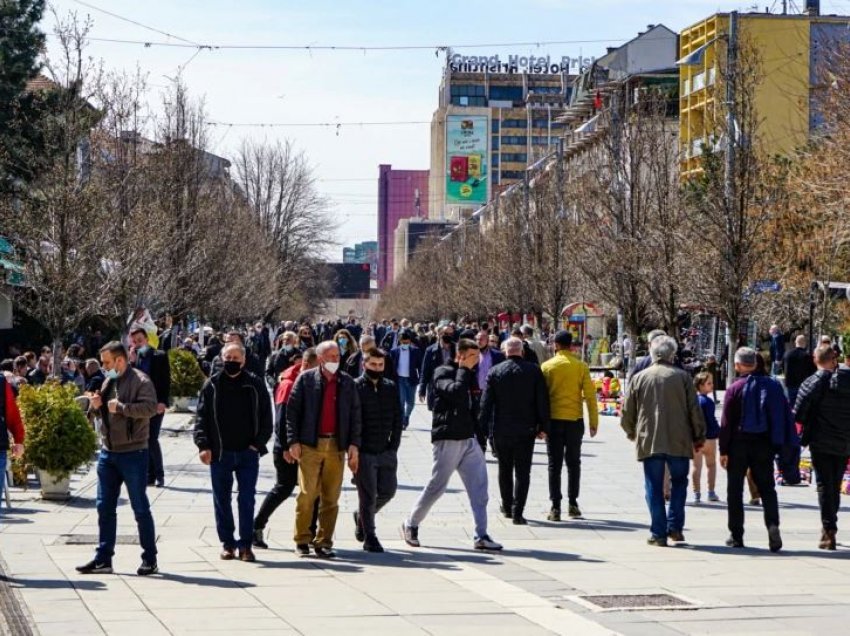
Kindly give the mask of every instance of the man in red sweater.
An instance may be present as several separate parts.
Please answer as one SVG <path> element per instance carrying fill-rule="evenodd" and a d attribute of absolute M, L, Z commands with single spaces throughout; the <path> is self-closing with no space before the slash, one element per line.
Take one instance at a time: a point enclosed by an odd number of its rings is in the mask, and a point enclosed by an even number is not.
<path fill-rule="evenodd" d="M 2 500 L 9 447 L 9 433 L 15 441 L 11 448 L 13 457 L 20 457 L 23 452 L 23 444 L 25 436 L 25 431 L 12 387 L 6 380 L 4 376 L 0 375 L 0 498 Z"/>

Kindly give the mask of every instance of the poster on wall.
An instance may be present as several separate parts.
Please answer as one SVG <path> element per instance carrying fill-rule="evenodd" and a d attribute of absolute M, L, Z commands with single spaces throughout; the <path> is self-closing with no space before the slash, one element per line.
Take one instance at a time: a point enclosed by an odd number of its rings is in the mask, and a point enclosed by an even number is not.
<path fill-rule="evenodd" d="M 447 204 L 483 205 L 488 199 L 489 155 L 489 117 L 480 115 L 448 115 L 446 119 L 446 137 L 447 167 L 446 200 Z"/>

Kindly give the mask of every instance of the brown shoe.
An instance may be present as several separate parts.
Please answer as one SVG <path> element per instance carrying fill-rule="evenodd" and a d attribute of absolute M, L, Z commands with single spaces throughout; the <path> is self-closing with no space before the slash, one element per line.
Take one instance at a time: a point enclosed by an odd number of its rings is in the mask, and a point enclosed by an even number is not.
<path fill-rule="evenodd" d="M 836 537 L 836 530 L 823 530 L 820 541 L 818 545 L 819 548 L 825 550 L 837 550 Z"/>
<path fill-rule="evenodd" d="M 255 562 L 256 558 L 253 552 L 250 548 L 247 548 L 239 551 L 239 560 L 246 562 Z"/>
<path fill-rule="evenodd" d="M 232 548 L 224 547 L 220 555 L 221 560 L 231 560 L 235 559 L 235 550 Z"/>

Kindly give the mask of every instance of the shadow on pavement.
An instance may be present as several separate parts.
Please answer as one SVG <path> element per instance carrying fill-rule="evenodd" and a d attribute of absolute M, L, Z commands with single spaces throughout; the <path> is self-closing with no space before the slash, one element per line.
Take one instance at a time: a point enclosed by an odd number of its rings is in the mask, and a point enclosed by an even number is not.
<path fill-rule="evenodd" d="M 423 490 L 425 486 L 424 482 L 423 484 L 419 485 L 414 485 L 398 484 L 397 488 L 398 490 L 419 492 Z M 451 494 L 455 494 L 460 493 L 465 491 L 455 488 L 447 488 L 444 493 Z"/>
<path fill-rule="evenodd" d="M 582 519 L 557 522 L 553 522 L 542 520 L 528 519 L 528 526 L 533 527 L 567 528 L 579 530 L 623 531 L 622 532 L 643 530 L 647 530 L 649 524 L 643 524 L 621 521 L 597 520 L 581 518 Z"/>
<path fill-rule="evenodd" d="M 221 579 L 193 576 L 188 576 L 166 572 L 160 572 L 155 578 L 203 587 L 227 588 L 256 587 L 254 583 L 229 579 Z"/>
<path fill-rule="evenodd" d="M 417 568 L 451 570 L 460 570 L 459 566 L 453 564 L 440 555 L 427 552 L 420 552 L 408 550 L 389 550 L 381 554 L 372 554 L 364 552 L 342 552 L 338 554 L 347 561 L 366 565 L 392 567 Z"/>
<path fill-rule="evenodd" d="M 0 582 L 4 582 L 19 588 L 52 589 L 60 589 L 105 590 L 107 586 L 105 583 L 99 580 L 77 580 L 57 579 L 45 579 L 15 578 L 4 575 L 0 575 Z"/>
<path fill-rule="evenodd" d="M 357 565 L 347 563 L 347 554 L 343 552 L 338 552 L 337 558 L 332 560 L 328 559 L 321 559 L 313 557 L 305 557 L 295 561 L 273 562 L 266 562 L 258 560 L 257 564 L 261 567 L 269 569 L 290 570 L 290 571 L 320 569 L 324 569 L 342 573 L 355 573 L 362 572 L 363 568 Z"/>
<path fill-rule="evenodd" d="M 452 553 L 446 556 L 449 560 L 459 562 L 472 563 L 482 565 L 504 565 L 505 561 L 496 557 L 525 557 L 548 562 L 576 562 L 601 563 L 601 560 L 587 558 L 577 554 L 562 552 L 556 552 L 534 549 L 513 549 L 507 548 L 500 552 L 485 552 L 440 546 L 439 550 Z"/>
<path fill-rule="evenodd" d="M 724 545 L 700 545 L 688 544 L 679 546 L 679 549 L 687 549 L 699 552 L 706 552 L 711 554 L 754 557 L 784 558 L 805 557 L 837 558 L 844 559 L 848 556 L 848 551 L 802 550 L 790 550 L 784 549 L 777 553 L 770 552 L 767 546 L 767 536 L 750 546 L 743 548 L 731 548 Z"/>

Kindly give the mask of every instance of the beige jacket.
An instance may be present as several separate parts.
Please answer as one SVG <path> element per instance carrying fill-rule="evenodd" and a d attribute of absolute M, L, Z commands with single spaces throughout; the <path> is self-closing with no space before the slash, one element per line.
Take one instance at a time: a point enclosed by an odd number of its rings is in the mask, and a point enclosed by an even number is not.
<path fill-rule="evenodd" d="M 630 440 L 636 441 L 637 459 L 642 460 L 653 455 L 664 454 L 676 457 L 693 458 L 693 444 L 704 442 L 706 427 L 691 378 L 686 372 L 667 363 L 655 363 L 634 377 L 631 383 L 622 414 L 621 425 Z"/>
<path fill-rule="evenodd" d="M 104 448 L 114 452 L 129 452 L 148 448 L 149 419 L 157 414 L 157 398 L 154 386 L 146 374 L 128 366 L 127 370 L 116 380 L 106 379 L 100 392 L 102 397 L 101 420 L 101 437 Z M 108 401 L 117 397 L 118 401 L 117 413 L 108 413 Z"/>

